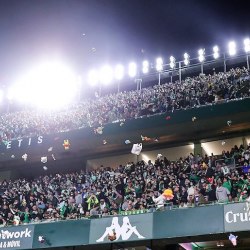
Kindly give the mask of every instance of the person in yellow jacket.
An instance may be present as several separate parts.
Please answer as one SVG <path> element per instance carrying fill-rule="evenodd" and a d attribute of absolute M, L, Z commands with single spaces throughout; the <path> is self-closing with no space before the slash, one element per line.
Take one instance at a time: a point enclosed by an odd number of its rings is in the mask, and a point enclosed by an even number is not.
<path fill-rule="evenodd" d="M 97 198 L 93 193 L 87 200 L 86 202 L 88 203 L 88 210 L 92 209 L 94 206 L 94 205 L 99 203 L 98 199 Z"/>

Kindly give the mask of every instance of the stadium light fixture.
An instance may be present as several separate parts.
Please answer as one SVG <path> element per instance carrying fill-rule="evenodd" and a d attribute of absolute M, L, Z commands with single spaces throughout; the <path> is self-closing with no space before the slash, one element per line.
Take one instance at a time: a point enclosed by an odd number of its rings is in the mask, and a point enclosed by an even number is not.
<path fill-rule="evenodd" d="M 120 80 L 124 77 L 124 67 L 120 64 L 118 64 L 115 68 L 115 79 Z"/>
<path fill-rule="evenodd" d="M 112 66 L 106 65 L 102 67 L 100 71 L 100 82 L 104 84 L 108 84 L 112 82 L 113 78 L 113 71 L 111 67 Z"/>
<path fill-rule="evenodd" d="M 220 58 L 219 57 L 219 47 L 218 46 L 214 46 L 213 49 L 213 55 L 214 59 Z"/>
<path fill-rule="evenodd" d="M 32 69 L 17 82 L 13 87 L 13 91 L 12 93 L 15 99 L 24 102 L 29 103 L 43 109 L 55 109 L 60 108 L 68 104 L 76 97 L 77 91 L 77 78 L 75 74 L 65 65 L 59 62 L 46 62 L 36 66 Z"/>
<path fill-rule="evenodd" d="M 143 60 L 142 67 L 142 72 L 145 74 L 149 72 L 149 63 L 146 59 L 144 62 Z"/>
<path fill-rule="evenodd" d="M 245 38 L 247 39 L 244 39 L 244 49 L 246 53 L 249 53 L 250 51 L 250 39 L 249 38 Z"/>
<path fill-rule="evenodd" d="M 9 101 L 12 101 L 14 98 L 14 90 L 13 86 L 9 88 L 7 92 L 7 95 L 6 96 Z"/>
<path fill-rule="evenodd" d="M 230 56 L 234 56 L 236 53 L 236 43 L 234 41 L 230 41 L 228 45 L 228 52 Z"/>
<path fill-rule="evenodd" d="M 186 65 L 186 66 L 190 64 L 190 57 L 188 53 L 184 53 L 184 65 Z"/>
<path fill-rule="evenodd" d="M 90 71 L 88 74 L 88 81 L 89 85 L 94 86 L 98 84 L 99 80 L 99 78 L 97 70 L 93 70 L 95 69 L 91 70 Z"/>
<path fill-rule="evenodd" d="M 176 59 L 172 56 L 170 56 L 170 68 L 174 69 L 176 65 Z"/>
<path fill-rule="evenodd" d="M 137 73 L 137 67 L 135 63 L 133 62 L 132 61 L 129 65 L 129 68 L 128 73 L 130 77 L 135 77 Z"/>
<path fill-rule="evenodd" d="M 156 69 L 159 73 L 160 72 L 163 70 L 163 59 L 160 57 L 156 59 Z"/>
<path fill-rule="evenodd" d="M 205 59 L 205 49 L 199 49 L 198 52 L 199 57 L 198 58 L 200 62 L 203 62 Z"/>

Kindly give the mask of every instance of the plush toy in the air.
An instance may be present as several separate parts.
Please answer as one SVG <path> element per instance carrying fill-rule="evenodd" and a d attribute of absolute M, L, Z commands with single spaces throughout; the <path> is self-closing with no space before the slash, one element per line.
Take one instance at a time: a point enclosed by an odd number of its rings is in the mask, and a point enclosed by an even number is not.
<path fill-rule="evenodd" d="M 63 145 L 65 150 L 68 150 L 70 148 L 70 144 L 68 139 L 64 140 L 64 141 Z"/>
<path fill-rule="evenodd" d="M 108 234 L 108 240 L 112 241 L 116 240 L 116 234 L 115 230 L 112 230 L 112 232 Z"/>
<path fill-rule="evenodd" d="M 95 134 L 101 134 L 99 135 L 103 134 L 103 131 L 104 127 L 101 126 L 94 129 L 94 131 Z"/>
<path fill-rule="evenodd" d="M 229 237 L 229 239 L 233 245 L 233 246 L 237 246 L 237 238 L 239 237 L 232 234 L 230 234 Z"/>

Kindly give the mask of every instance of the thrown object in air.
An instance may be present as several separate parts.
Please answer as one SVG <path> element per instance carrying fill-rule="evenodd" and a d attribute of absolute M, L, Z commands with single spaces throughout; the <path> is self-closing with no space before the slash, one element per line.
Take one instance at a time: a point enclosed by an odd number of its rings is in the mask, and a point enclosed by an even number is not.
<path fill-rule="evenodd" d="M 65 139 L 63 145 L 65 150 L 68 150 L 70 148 L 70 144 L 68 139 Z"/>
<path fill-rule="evenodd" d="M 136 143 L 138 144 L 133 144 L 133 146 L 131 150 L 131 153 L 136 155 L 140 155 L 142 148 L 142 143 Z"/>
<path fill-rule="evenodd" d="M 43 156 L 42 158 L 41 156 L 41 162 L 43 163 L 47 163 L 47 156 Z"/>
<path fill-rule="evenodd" d="M 160 159 L 162 156 L 162 154 L 158 154 L 157 157 L 157 159 Z"/>
<path fill-rule="evenodd" d="M 97 134 L 101 134 L 99 135 L 103 134 L 103 131 L 104 127 L 100 126 L 101 127 L 96 127 L 98 128 L 94 129 L 94 133 Z"/>
<path fill-rule="evenodd" d="M 22 159 L 25 161 L 27 161 L 28 154 L 27 156 L 26 152 L 23 156 L 22 154 Z"/>
<path fill-rule="evenodd" d="M 141 134 L 141 140 L 144 141 L 150 141 L 152 139 L 146 136 L 142 136 Z"/>
<path fill-rule="evenodd" d="M 230 234 L 229 237 L 229 239 L 233 245 L 233 246 L 237 246 L 237 238 L 239 237 L 232 234 Z"/>

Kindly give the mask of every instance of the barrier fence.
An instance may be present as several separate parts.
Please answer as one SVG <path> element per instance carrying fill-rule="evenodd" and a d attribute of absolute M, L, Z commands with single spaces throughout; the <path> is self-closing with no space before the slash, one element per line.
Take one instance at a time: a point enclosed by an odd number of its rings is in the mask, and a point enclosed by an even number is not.
<path fill-rule="evenodd" d="M 219 204 L 182 209 L 176 209 L 174 208 L 163 211 L 150 212 L 141 214 L 123 214 L 95 219 L 87 219 L 63 221 L 40 223 L 0 228 L 0 248 L 11 249 L 32 249 L 86 245 L 97 244 L 109 244 L 113 242 L 127 242 L 151 240 L 170 238 L 217 234 L 232 232 L 248 231 L 250 227 L 250 221 L 248 213 L 250 207 L 247 201 L 242 203 L 237 203 Z M 43 241 L 39 240 L 42 236 Z"/>

